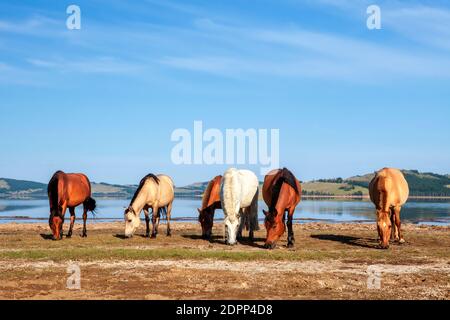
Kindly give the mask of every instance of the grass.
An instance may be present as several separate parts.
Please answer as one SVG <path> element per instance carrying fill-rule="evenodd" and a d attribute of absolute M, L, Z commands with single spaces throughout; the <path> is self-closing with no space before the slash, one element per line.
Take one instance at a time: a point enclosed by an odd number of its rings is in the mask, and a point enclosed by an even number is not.
<path fill-rule="evenodd" d="M 421 260 L 420 256 L 411 249 L 403 248 L 401 252 L 390 250 L 340 250 L 313 250 L 309 249 L 295 250 L 281 250 L 241 251 L 219 250 L 208 250 L 177 248 L 154 248 L 150 249 L 118 248 L 109 249 L 99 248 L 79 248 L 42 249 L 29 249 L 6 251 L 0 251 L 0 259 L 7 260 L 14 260 L 16 259 L 38 261 L 65 261 L 69 260 L 80 261 L 110 260 L 114 261 L 121 260 L 159 260 L 172 259 L 179 260 L 188 259 L 193 260 L 210 259 L 234 261 L 321 261 L 329 259 L 356 259 L 362 262 L 385 262 L 400 263 L 407 260 Z M 436 251 L 428 252 L 427 257 L 442 258 L 447 256 L 444 252 Z"/>

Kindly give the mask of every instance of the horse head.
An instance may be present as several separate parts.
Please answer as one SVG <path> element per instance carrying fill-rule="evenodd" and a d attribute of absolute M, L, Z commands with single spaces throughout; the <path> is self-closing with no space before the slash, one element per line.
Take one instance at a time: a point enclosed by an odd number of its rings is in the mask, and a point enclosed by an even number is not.
<path fill-rule="evenodd" d="M 209 208 L 202 209 L 198 209 L 199 214 L 199 218 L 198 219 L 201 225 L 202 229 L 202 238 L 205 239 L 210 239 L 212 234 L 213 222 L 214 218 L 212 209 L 208 207 Z"/>
<path fill-rule="evenodd" d="M 285 225 L 281 218 L 278 215 L 277 210 L 274 208 L 268 211 L 264 210 L 263 211 L 265 218 L 264 224 L 267 232 L 266 242 L 265 243 L 265 247 L 269 249 L 274 249 L 279 238 L 284 234 L 285 230 Z"/>
<path fill-rule="evenodd" d="M 227 245 L 231 245 L 232 246 L 236 244 L 237 242 L 237 235 L 240 224 L 240 219 L 242 219 L 238 216 L 233 217 L 235 218 L 230 219 L 229 215 L 224 219 L 225 231 L 225 241 Z"/>
<path fill-rule="evenodd" d="M 136 229 L 139 227 L 140 223 L 140 218 L 138 213 L 136 213 L 132 206 L 127 207 L 124 212 L 125 224 L 125 237 L 130 238 L 132 237 Z"/>
<path fill-rule="evenodd" d="M 392 228 L 392 224 L 390 216 L 390 212 L 388 212 L 381 210 L 377 210 L 377 227 L 380 240 L 380 247 L 384 249 L 388 249 L 389 247 L 389 243 L 391 235 Z"/>

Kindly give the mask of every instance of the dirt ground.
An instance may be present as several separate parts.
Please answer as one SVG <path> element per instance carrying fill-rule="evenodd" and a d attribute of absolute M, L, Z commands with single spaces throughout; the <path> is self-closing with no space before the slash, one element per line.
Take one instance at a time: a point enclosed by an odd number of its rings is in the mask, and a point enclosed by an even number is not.
<path fill-rule="evenodd" d="M 407 244 L 394 244 L 387 250 L 377 249 L 375 224 L 332 224 L 314 223 L 295 226 L 296 245 L 294 249 L 287 249 L 285 236 L 274 251 L 262 249 L 265 233 L 262 225 L 255 243 L 244 242 L 234 247 L 224 246 L 222 236 L 223 230 L 221 224 L 215 225 L 213 242 L 200 239 L 201 227 L 194 223 L 172 223 L 173 237 L 165 237 L 165 225 L 160 225 L 160 234 L 157 239 L 145 239 L 142 225 L 133 239 L 124 239 L 122 235 L 124 227 L 122 223 L 100 223 L 88 225 L 88 238 L 80 238 L 81 228 L 78 224 L 71 239 L 65 238 L 61 241 L 49 240 L 49 227 L 44 224 L 0 224 L 0 299 L 253 299 L 450 299 L 450 227 L 403 225 Z M 66 287 L 72 265 L 79 266 L 81 289 L 70 290 Z"/>

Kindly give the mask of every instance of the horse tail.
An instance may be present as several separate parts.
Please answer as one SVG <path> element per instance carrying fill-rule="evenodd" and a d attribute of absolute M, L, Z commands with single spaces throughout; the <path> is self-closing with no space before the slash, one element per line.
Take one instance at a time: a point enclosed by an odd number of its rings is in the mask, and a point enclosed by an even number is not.
<path fill-rule="evenodd" d="M 249 228 L 251 230 L 256 231 L 260 230 L 259 226 L 258 213 L 258 208 L 259 192 L 259 188 L 258 188 L 254 197 L 250 210 L 249 225 L 250 223 Z"/>
<path fill-rule="evenodd" d="M 163 218 L 167 219 L 167 206 L 163 207 L 162 207 L 158 209 L 158 216 L 161 216 L 162 214 Z"/>
<path fill-rule="evenodd" d="M 59 196 L 58 192 L 59 174 L 63 172 L 61 171 L 57 171 L 52 177 L 48 184 L 47 191 L 51 207 L 51 215 L 55 215 L 59 214 L 60 211 L 59 206 Z"/>
<path fill-rule="evenodd" d="M 91 212 L 95 215 L 96 209 L 96 201 L 92 197 L 88 197 L 84 202 L 84 206 L 87 210 Z"/>

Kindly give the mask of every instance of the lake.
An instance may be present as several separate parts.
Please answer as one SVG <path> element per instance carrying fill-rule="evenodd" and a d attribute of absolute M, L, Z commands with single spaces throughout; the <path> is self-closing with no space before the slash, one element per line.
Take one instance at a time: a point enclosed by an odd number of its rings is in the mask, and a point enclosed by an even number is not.
<path fill-rule="evenodd" d="M 295 217 L 297 223 L 314 222 L 373 222 L 375 217 L 373 204 L 367 200 L 329 200 L 307 199 L 302 201 L 296 212 Z M 402 213 L 402 221 L 421 224 L 442 225 L 450 225 L 450 200 L 412 200 L 404 206 Z M 0 200 L 0 223 L 15 222 L 19 223 L 36 222 L 48 222 L 48 200 Z M 92 222 L 122 221 L 124 208 L 129 204 L 129 200 L 109 200 L 97 199 L 98 209 L 94 220 L 90 214 L 88 220 Z M 201 203 L 200 199 L 175 199 L 172 215 L 172 219 L 180 221 L 196 221 L 198 215 L 197 210 Z M 268 207 L 261 201 L 259 207 L 259 219 L 263 221 L 262 209 Z M 81 221 L 82 209 L 81 205 L 77 210 L 77 219 Z M 223 218 L 222 210 L 218 210 L 215 216 L 219 219 Z M 67 210 L 66 217 L 71 216 Z"/>

